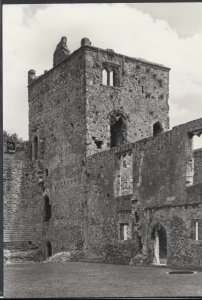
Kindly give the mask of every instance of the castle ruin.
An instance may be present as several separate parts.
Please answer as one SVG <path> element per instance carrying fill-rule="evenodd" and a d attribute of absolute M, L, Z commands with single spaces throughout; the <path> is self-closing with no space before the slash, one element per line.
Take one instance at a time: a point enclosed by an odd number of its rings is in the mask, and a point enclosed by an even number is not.
<path fill-rule="evenodd" d="M 142 263 L 169 264 L 167 266 L 202 267 L 202 149 L 193 150 L 193 138 L 202 134 L 202 118 L 169 129 L 169 67 L 116 53 L 111 49 L 102 49 L 92 46 L 88 38 L 81 39 L 81 47 L 72 53 L 68 50 L 66 37 L 62 37 L 53 55 L 53 68 L 38 77 L 33 69 L 28 72 L 29 130 L 29 142 L 14 141 L 5 134 L 4 139 L 4 250 L 9 259 L 18 255 L 21 259 L 41 261 L 56 253 L 75 249 L 84 250 L 88 259 L 117 263 Z"/>

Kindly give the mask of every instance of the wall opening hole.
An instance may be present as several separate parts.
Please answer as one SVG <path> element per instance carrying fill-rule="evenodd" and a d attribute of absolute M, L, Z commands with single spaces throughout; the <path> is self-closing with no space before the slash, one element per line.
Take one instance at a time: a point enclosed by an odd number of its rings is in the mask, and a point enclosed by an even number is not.
<path fill-rule="evenodd" d="M 194 135 L 193 138 L 193 150 L 199 149 L 202 148 L 202 132 L 198 135 Z"/>
<path fill-rule="evenodd" d="M 48 176 L 48 169 L 46 167 L 45 172 L 46 176 Z"/>
<path fill-rule="evenodd" d="M 153 125 L 153 135 L 155 136 L 163 132 L 163 128 L 161 123 L 158 121 Z"/>
<path fill-rule="evenodd" d="M 129 226 L 129 224 L 127 223 L 120 223 L 120 240 L 128 240 L 129 238 L 128 232 Z"/>
<path fill-rule="evenodd" d="M 161 88 L 163 86 L 162 81 L 163 80 L 158 80 L 159 87 Z"/>
<path fill-rule="evenodd" d="M 49 240 L 47 243 L 47 258 L 51 257 L 52 255 L 52 246 Z"/>
<path fill-rule="evenodd" d="M 35 135 L 33 139 L 33 156 L 34 160 L 37 160 L 38 158 L 38 137 Z"/>
<path fill-rule="evenodd" d="M 103 85 L 107 85 L 108 81 L 107 83 L 108 80 L 108 77 L 107 70 L 105 69 L 103 69 L 102 74 L 102 83 Z"/>
<path fill-rule="evenodd" d="M 110 73 L 110 81 L 109 79 L 110 86 L 113 86 L 114 84 L 114 73 L 112 70 Z"/>
<path fill-rule="evenodd" d="M 50 220 L 52 213 L 51 207 L 49 199 L 50 198 L 46 195 L 45 194 L 44 201 L 44 222 L 48 222 Z"/>
<path fill-rule="evenodd" d="M 95 143 L 97 147 L 97 149 L 101 149 L 103 144 L 103 141 L 97 140 L 95 140 Z"/>
<path fill-rule="evenodd" d="M 110 142 L 111 148 L 112 148 L 125 143 L 126 141 L 126 124 L 125 120 L 121 114 L 115 114 L 111 116 L 110 123 Z"/>

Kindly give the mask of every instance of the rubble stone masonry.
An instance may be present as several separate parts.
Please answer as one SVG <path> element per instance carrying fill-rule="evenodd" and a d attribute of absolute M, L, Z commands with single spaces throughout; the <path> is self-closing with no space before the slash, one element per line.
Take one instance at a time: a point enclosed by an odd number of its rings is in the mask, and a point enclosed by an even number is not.
<path fill-rule="evenodd" d="M 71 53 L 66 44 L 67 39 L 63 36 L 53 55 L 53 68 L 38 77 L 33 69 L 28 72 L 29 142 L 14 142 L 5 136 L 4 144 L 4 233 L 5 251 L 10 251 L 8 255 L 37 260 L 45 259 L 52 254 L 73 249 L 84 250 L 89 260 L 97 259 L 101 261 L 117 263 L 128 263 L 141 257 L 140 263 L 153 263 L 155 258 L 156 234 L 159 240 L 160 261 L 172 266 L 198 267 L 202 265 L 201 247 L 202 241 L 202 149 L 192 149 L 192 140 L 194 135 L 200 136 L 202 132 L 202 119 L 197 120 L 169 129 L 169 67 L 119 54 L 110 49 L 102 49 L 92 46 L 88 38 L 82 39 L 80 48 Z"/>

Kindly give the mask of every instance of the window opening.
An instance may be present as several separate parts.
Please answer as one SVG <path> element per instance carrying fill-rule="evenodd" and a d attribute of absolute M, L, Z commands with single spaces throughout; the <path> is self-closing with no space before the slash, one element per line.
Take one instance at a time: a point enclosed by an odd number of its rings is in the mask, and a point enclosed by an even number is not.
<path fill-rule="evenodd" d="M 126 125 L 125 121 L 121 115 L 119 114 L 111 116 L 110 125 L 110 144 L 111 148 L 112 148 L 125 143 L 126 141 Z"/>
<path fill-rule="evenodd" d="M 102 74 L 102 83 L 103 85 L 107 85 L 108 83 L 108 74 L 106 70 L 107 69 L 103 69 Z"/>
<path fill-rule="evenodd" d="M 161 133 L 162 131 L 163 133 L 163 129 L 161 124 L 159 121 L 157 122 L 153 125 L 153 135 L 155 136 Z"/>
<path fill-rule="evenodd" d="M 114 84 L 114 73 L 112 70 L 110 73 L 110 83 L 109 81 L 110 86 L 113 86 Z"/>
<path fill-rule="evenodd" d="M 129 238 L 128 230 L 129 228 L 129 224 L 127 223 L 121 223 L 120 226 L 120 240 L 128 240 Z"/>
<path fill-rule="evenodd" d="M 38 158 L 38 138 L 39 137 L 35 136 L 34 135 L 33 144 L 34 150 L 33 148 L 34 151 L 33 156 L 36 161 Z"/>
<path fill-rule="evenodd" d="M 48 222 L 50 219 L 52 214 L 51 207 L 49 200 L 49 196 L 48 198 L 47 194 L 44 198 L 44 222 Z"/>

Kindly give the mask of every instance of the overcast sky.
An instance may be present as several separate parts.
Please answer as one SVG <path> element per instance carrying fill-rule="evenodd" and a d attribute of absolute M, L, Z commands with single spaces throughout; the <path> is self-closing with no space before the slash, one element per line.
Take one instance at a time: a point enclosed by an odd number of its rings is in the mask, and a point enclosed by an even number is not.
<path fill-rule="evenodd" d="M 80 46 L 80 40 L 84 37 L 88 37 L 91 41 L 93 46 L 104 48 L 110 48 L 119 53 L 134 57 L 141 58 L 165 65 L 171 68 L 170 75 L 170 94 L 169 98 L 170 112 L 170 127 L 202 117 L 202 3 L 156 3 L 140 4 L 67 4 L 31 5 L 3 5 L 3 95 L 4 117 L 4 129 L 11 133 L 15 132 L 24 139 L 28 139 L 28 110 L 27 87 L 27 71 L 34 68 L 39 76 L 44 70 L 52 68 L 52 57 L 56 46 L 62 36 L 67 36 L 69 49 L 73 52 Z"/>

